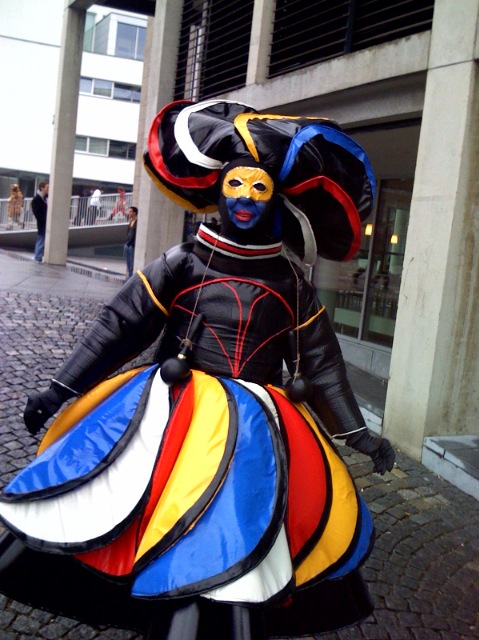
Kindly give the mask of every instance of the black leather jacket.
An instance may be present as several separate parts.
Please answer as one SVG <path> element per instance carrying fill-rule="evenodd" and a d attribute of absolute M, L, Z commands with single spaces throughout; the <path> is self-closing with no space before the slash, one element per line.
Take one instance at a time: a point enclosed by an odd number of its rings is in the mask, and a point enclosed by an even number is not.
<path fill-rule="evenodd" d="M 294 330 L 294 336 L 299 335 L 300 372 L 313 383 L 313 396 L 308 402 L 331 433 L 344 433 L 363 426 L 364 422 L 348 381 L 339 344 L 325 309 L 318 300 L 313 286 L 304 278 L 300 270 L 279 254 L 246 259 L 223 254 L 199 242 L 176 246 L 146 267 L 141 274 L 133 276 L 104 308 L 92 327 L 55 377 L 60 382 L 80 392 L 88 390 L 151 345 L 163 331 L 158 357 L 160 364 L 167 358 L 178 355 L 181 339 L 186 338 L 192 317 L 201 312 L 203 318 L 200 329 L 194 338 L 189 362 L 191 367 L 213 374 L 243 379 L 261 384 L 282 384 L 283 361 L 291 363 L 292 357 L 288 333 Z"/>

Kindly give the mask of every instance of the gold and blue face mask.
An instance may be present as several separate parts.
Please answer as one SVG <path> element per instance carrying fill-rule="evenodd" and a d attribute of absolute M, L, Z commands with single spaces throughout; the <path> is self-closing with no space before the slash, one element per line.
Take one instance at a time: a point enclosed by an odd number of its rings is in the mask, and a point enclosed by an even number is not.
<path fill-rule="evenodd" d="M 265 220 L 270 211 L 274 190 L 274 184 L 272 178 L 263 168 L 239 165 L 231 169 L 225 174 L 222 185 L 223 203 L 220 212 L 223 218 L 226 214 L 230 222 L 240 229 L 245 230 L 252 229 Z"/>

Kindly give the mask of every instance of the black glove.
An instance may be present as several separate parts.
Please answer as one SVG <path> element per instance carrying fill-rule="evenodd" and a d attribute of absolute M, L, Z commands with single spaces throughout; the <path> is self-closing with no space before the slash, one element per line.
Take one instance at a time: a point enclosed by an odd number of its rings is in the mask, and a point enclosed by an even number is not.
<path fill-rule="evenodd" d="M 35 393 L 28 397 L 27 403 L 24 413 L 24 421 L 27 429 L 32 435 L 36 435 L 50 417 L 54 415 L 65 401 L 74 395 L 66 389 L 52 383 L 49 389 L 43 392 Z"/>
<path fill-rule="evenodd" d="M 391 471 L 394 465 L 395 457 L 395 451 L 387 439 L 380 437 L 376 437 L 370 434 L 367 429 L 365 429 L 353 434 L 346 439 L 346 444 L 359 452 L 369 456 L 372 460 L 374 464 L 373 471 L 382 475 L 387 471 Z"/>

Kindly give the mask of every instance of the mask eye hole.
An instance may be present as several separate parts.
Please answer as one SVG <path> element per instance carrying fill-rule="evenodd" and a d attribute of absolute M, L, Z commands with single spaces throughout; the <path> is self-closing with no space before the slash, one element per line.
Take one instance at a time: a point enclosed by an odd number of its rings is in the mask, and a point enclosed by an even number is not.
<path fill-rule="evenodd" d="M 235 178 L 228 181 L 228 185 L 233 188 L 237 188 L 241 186 L 243 184 L 242 181 L 236 178 Z"/>
<path fill-rule="evenodd" d="M 266 185 L 264 183 L 260 182 L 256 182 L 255 184 L 254 182 L 253 188 L 257 191 L 261 192 L 265 192 L 267 189 Z"/>

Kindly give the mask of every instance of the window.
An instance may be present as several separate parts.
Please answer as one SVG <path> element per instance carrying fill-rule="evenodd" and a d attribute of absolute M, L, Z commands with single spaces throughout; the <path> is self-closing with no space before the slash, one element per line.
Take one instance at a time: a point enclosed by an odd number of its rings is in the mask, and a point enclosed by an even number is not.
<path fill-rule="evenodd" d="M 93 42 L 95 23 L 95 14 L 87 11 L 86 15 L 84 37 L 83 50 L 89 52 L 93 51 Z"/>
<path fill-rule="evenodd" d="M 83 152 L 87 152 L 88 148 L 88 138 L 84 136 L 76 136 L 75 146 L 75 150 L 78 151 Z"/>
<path fill-rule="evenodd" d="M 94 137 L 82 136 L 76 135 L 75 151 L 97 155 L 131 160 L 135 160 L 136 150 L 136 144 L 134 143 L 104 139 Z"/>
<path fill-rule="evenodd" d="M 113 82 L 108 80 L 96 79 L 81 77 L 80 80 L 80 87 L 79 89 L 80 93 L 85 94 L 111 98 L 113 93 Z"/>
<path fill-rule="evenodd" d="M 77 151 L 98 155 L 102 155 L 104 156 L 108 155 L 108 140 L 103 139 L 99 138 L 82 136 L 76 136 L 75 149 Z"/>
<path fill-rule="evenodd" d="M 99 155 L 107 155 L 108 151 L 108 141 L 104 139 L 90 137 L 89 140 L 89 150 L 88 148 L 89 153 Z"/>
<path fill-rule="evenodd" d="M 316 265 L 313 278 L 321 301 L 326 307 L 330 316 L 333 320 L 335 331 L 339 334 L 356 338 L 387 347 L 392 347 L 397 312 L 400 286 L 413 185 L 411 180 L 387 179 L 380 183 L 378 205 L 373 219 L 363 224 L 361 246 L 356 258 L 344 263 L 334 263 L 320 258 Z"/>
<path fill-rule="evenodd" d="M 93 89 L 93 80 L 89 78 L 83 78 L 83 76 L 80 80 L 80 90 L 79 88 L 80 93 L 91 94 Z"/>
<path fill-rule="evenodd" d="M 105 80 L 94 79 L 93 84 L 93 94 L 96 95 L 106 97 L 112 97 L 113 82 Z"/>
<path fill-rule="evenodd" d="M 132 102 L 140 102 L 141 96 L 141 87 L 136 85 L 131 85 L 112 82 L 112 81 L 82 77 L 80 80 L 80 93 L 88 95 L 92 95 Z"/>
<path fill-rule="evenodd" d="M 140 102 L 141 94 L 141 87 L 128 85 L 124 84 L 114 83 L 113 98 L 119 100 L 129 101 L 134 102 Z"/>
<path fill-rule="evenodd" d="M 136 144 L 121 141 L 117 141 L 111 140 L 109 147 L 109 157 L 114 157 L 126 159 L 131 160 L 135 160 L 136 148 Z"/>
<path fill-rule="evenodd" d="M 370 275 L 367 284 L 364 314 L 363 339 L 378 344 L 392 346 L 402 272 L 412 192 L 412 181 L 402 180 L 383 180 L 381 186 L 376 224 L 372 226 L 370 257 Z"/>
<path fill-rule="evenodd" d="M 143 60 L 146 35 L 146 28 L 118 22 L 115 52 L 115 56 L 138 60 Z"/>
<path fill-rule="evenodd" d="M 93 46 L 92 51 L 95 53 L 102 54 L 106 55 L 108 53 L 109 39 L 110 24 L 111 20 L 111 16 L 108 15 L 95 24 L 94 28 L 93 39 Z"/>
<path fill-rule="evenodd" d="M 103 55 L 109 55 L 141 61 L 144 59 L 144 53 L 146 37 L 146 21 L 139 16 L 129 19 L 128 17 L 111 12 L 103 17 L 87 12 L 84 36 L 84 50 Z"/>
<path fill-rule="evenodd" d="M 138 28 L 137 37 L 137 58 L 135 59 L 141 60 L 145 59 L 144 58 L 144 54 L 146 39 L 146 28 Z"/>

